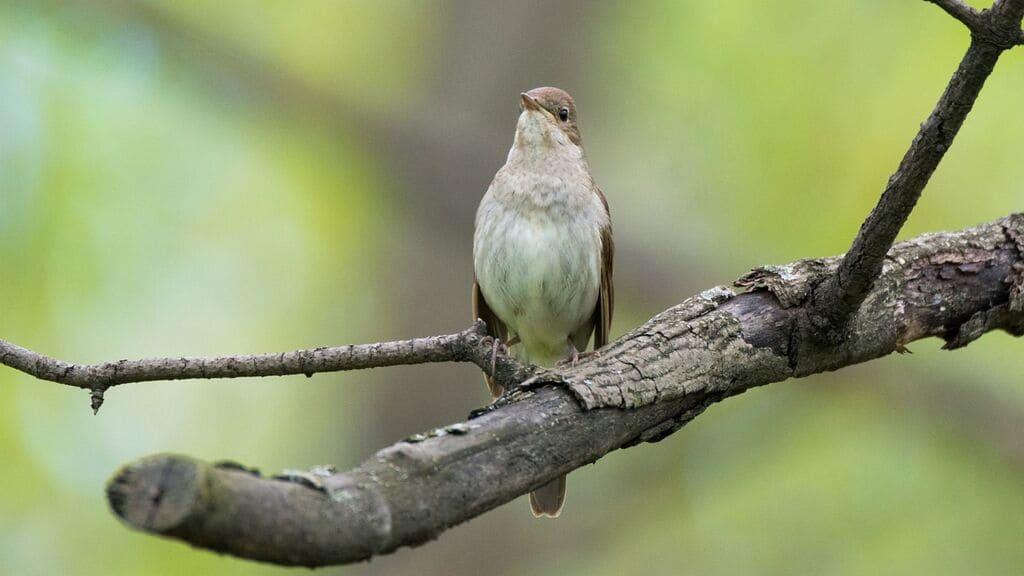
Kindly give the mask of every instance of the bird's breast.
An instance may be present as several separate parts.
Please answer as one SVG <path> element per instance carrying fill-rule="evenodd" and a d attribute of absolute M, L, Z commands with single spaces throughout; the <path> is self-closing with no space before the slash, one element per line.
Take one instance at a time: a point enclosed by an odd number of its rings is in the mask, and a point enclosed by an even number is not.
<path fill-rule="evenodd" d="M 522 175 L 514 181 L 496 182 L 485 196 L 478 211 L 474 244 L 474 265 L 478 283 L 485 299 L 497 315 L 520 339 L 535 361 L 564 355 L 569 337 L 590 321 L 596 304 L 600 282 L 601 230 L 607 223 L 607 214 L 599 198 L 589 187 L 589 178 L 575 187 L 571 181 L 549 175 Z"/>

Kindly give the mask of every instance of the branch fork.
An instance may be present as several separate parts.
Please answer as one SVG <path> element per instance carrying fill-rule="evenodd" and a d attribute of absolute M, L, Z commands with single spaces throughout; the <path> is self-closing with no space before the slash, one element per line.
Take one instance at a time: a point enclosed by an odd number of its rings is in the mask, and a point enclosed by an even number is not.
<path fill-rule="evenodd" d="M 924 188 L 953 141 L 1001 54 L 1022 41 L 1021 21 L 1024 16 L 1024 0 L 997 0 L 990 9 L 979 12 L 959 0 L 929 0 L 966 25 L 971 33 L 971 43 L 959 66 L 929 117 L 922 124 L 897 169 L 889 179 L 878 203 L 864 222 L 834 275 L 815 290 L 815 311 L 808 326 L 809 333 L 825 345 L 835 345 L 844 323 L 861 305 L 881 271 L 886 254 L 915 206 Z"/>

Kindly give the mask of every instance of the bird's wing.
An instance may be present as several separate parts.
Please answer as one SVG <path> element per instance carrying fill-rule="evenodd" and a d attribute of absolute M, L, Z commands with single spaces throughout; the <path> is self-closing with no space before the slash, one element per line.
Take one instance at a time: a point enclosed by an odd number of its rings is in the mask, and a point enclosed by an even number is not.
<path fill-rule="evenodd" d="M 614 251 L 614 243 L 610 218 L 610 213 L 606 198 L 598 187 L 594 184 L 593 188 L 600 198 L 609 216 L 609 223 L 601 231 L 601 269 L 599 295 L 593 316 L 594 334 L 594 342 L 593 349 L 596 350 L 608 343 L 614 305 L 613 267 Z"/>
<path fill-rule="evenodd" d="M 472 307 L 474 318 L 483 320 L 487 326 L 487 333 L 491 336 L 503 342 L 507 341 L 507 327 L 490 308 L 483 295 L 476 280 L 474 279 L 472 291 Z M 493 397 L 496 398 L 502 394 L 504 390 L 491 376 L 485 374 L 485 380 Z"/>

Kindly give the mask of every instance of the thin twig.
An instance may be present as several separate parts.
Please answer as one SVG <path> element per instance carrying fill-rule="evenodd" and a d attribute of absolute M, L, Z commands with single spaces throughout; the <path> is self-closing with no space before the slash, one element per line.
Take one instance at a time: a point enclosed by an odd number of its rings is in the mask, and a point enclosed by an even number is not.
<path fill-rule="evenodd" d="M 973 31 L 981 29 L 983 26 L 981 15 L 978 11 L 960 0 L 925 0 L 940 7 L 950 15 L 964 24 L 969 29 Z"/>
<path fill-rule="evenodd" d="M 110 387 L 125 383 L 164 380 L 228 378 L 290 375 L 352 370 L 388 366 L 446 362 L 471 362 L 489 372 L 492 367 L 492 347 L 483 341 L 486 334 L 483 322 L 479 320 L 460 333 L 397 341 L 307 349 L 280 353 L 215 357 L 168 357 L 117 361 L 94 364 L 76 364 L 49 357 L 0 339 L 0 363 L 42 379 L 89 390 L 92 394 L 94 412 L 102 404 L 103 392 Z M 500 382 L 511 383 L 522 381 L 536 373 L 507 356 L 499 355 L 495 364 L 495 376 Z"/>

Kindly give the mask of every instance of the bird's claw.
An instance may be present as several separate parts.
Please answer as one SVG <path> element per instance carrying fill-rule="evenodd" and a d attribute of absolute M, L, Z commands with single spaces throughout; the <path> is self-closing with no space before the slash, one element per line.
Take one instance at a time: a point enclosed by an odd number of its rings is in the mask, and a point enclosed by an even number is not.
<path fill-rule="evenodd" d="M 508 354 L 508 347 L 499 338 L 491 336 L 484 336 L 481 341 L 486 345 L 491 345 L 491 361 L 490 376 L 494 378 L 496 371 L 496 363 L 499 352 L 503 355 Z"/>
<path fill-rule="evenodd" d="M 594 351 L 579 352 L 573 347 L 571 352 L 566 358 L 561 360 L 556 363 L 556 367 L 563 368 L 567 367 L 574 368 L 581 361 L 596 355 L 597 353 Z"/>

